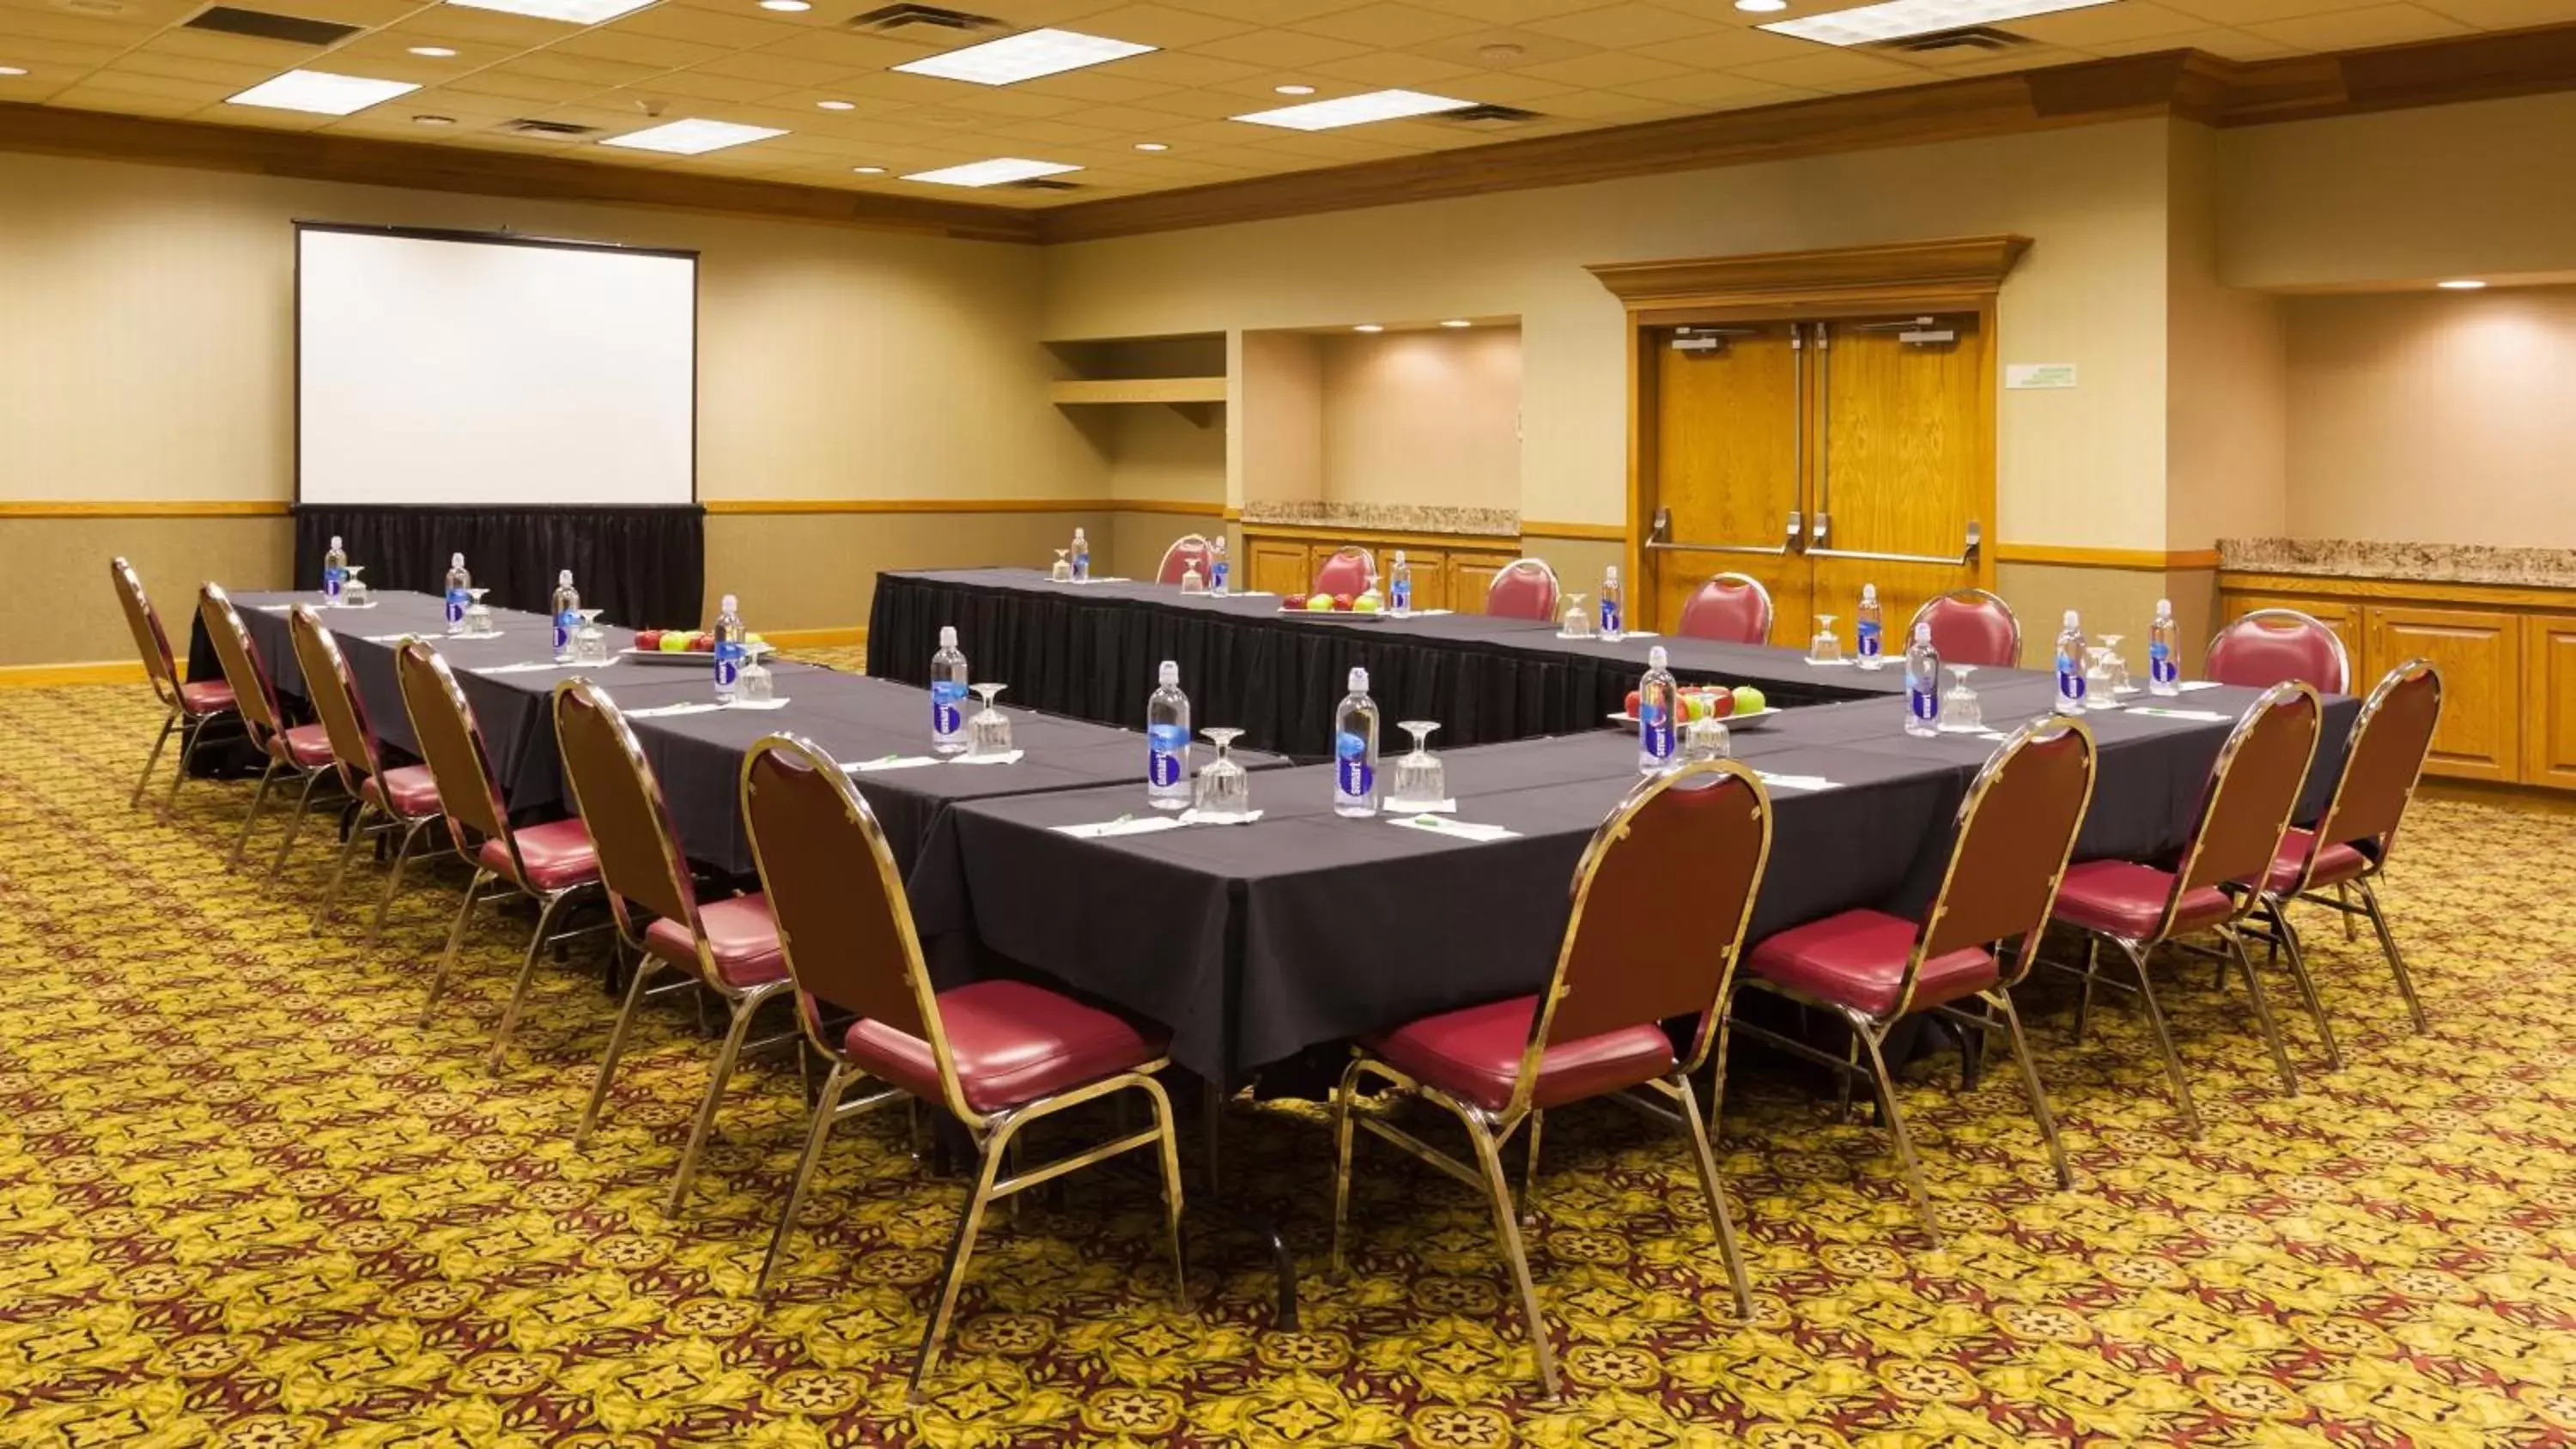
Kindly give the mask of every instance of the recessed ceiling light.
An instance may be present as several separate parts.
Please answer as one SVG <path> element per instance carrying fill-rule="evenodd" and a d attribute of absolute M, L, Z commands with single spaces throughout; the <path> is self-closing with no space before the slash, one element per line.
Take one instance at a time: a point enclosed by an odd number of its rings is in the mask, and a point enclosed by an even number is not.
<path fill-rule="evenodd" d="M 228 104 L 292 110 L 325 115 L 348 115 L 420 88 L 416 83 L 350 76 L 321 71 L 293 69 L 228 98 Z"/>
<path fill-rule="evenodd" d="M 1274 87 L 1275 93 L 1283 95 L 1298 96 L 1305 96 L 1314 94 L 1316 90 L 1315 86 L 1300 84 L 1284 84 Z"/>
<path fill-rule="evenodd" d="M 850 111 L 855 109 L 855 103 L 846 100 L 834 99 L 829 99 L 816 102 L 818 108 L 833 111 Z"/>
<path fill-rule="evenodd" d="M 759 7 L 769 11 L 792 13 L 808 11 L 812 8 L 810 0 L 759 0 Z"/>
<path fill-rule="evenodd" d="M 784 130 L 698 118 L 686 118 L 603 140 L 599 144 L 683 155 L 697 155 L 786 134 Z"/>
<path fill-rule="evenodd" d="M 408 47 L 408 53 L 415 56 L 430 58 L 451 58 L 457 56 L 458 52 L 454 48 L 432 45 Z"/>
<path fill-rule="evenodd" d="M 1472 327 L 1474 323 L 1468 319 L 1446 319 L 1440 325 L 1445 328 L 1459 329 Z"/>
<path fill-rule="evenodd" d="M 447 0 L 451 3 L 477 8 L 584 25 L 595 24 L 641 8 L 653 0 Z"/>
<path fill-rule="evenodd" d="M 1383 325 L 1374 323 L 1356 324 L 1352 330 L 1362 333 L 1378 333 L 1384 330 Z"/>
<path fill-rule="evenodd" d="M 1005 157 L 908 174 L 901 179 L 967 187 L 981 187 L 1065 173 L 1083 169 L 1075 165 L 1038 160 Z"/>
<path fill-rule="evenodd" d="M 1977 25 L 2098 6 L 2113 0 L 1884 0 L 1880 3 L 1804 18 L 1768 23 L 1757 28 L 1835 46 L 1861 45 Z"/>
<path fill-rule="evenodd" d="M 436 114 L 419 114 L 411 117 L 415 124 L 435 127 L 452 125 L 456 123 L 453 117 Z"/>
<path fill-rule="evenodd" d="M 1153 142 L 1140 142 L 1135 144 L 1134 149 L 1144 152 L 1164 152 L 1170 149 L 1167 143 Z"/>
<path fill-rule="evenodd" d="M 1400 89 L 1392 89 L 1233 116 L 1238 121 L 1309 132 L 1462 109 L 1475 103 Z"/>
<path fill-rule="evenodd" d="M 880 166 L 859 166 L 851 168 L 854 174 L 867 175 L 880 175 L 885 174 L 887 168 Z"/>
<path fill-rule="evenodd" d="M 895 71 L 991 85 L 1003 85 L 1091 66 L 1156 50 L 1153 46 L 1053 28 L 1041 28 L 894 66 Z"/>
<path fill-rule="evenodd" d="M 2469 279 L 2442 280 L 2438 285 L 2442 290 L 2471 291 L 2485 289 L 2489 284 L 2483 280 Z"/>
<path fill-rule="evenodd" d="M 1777 12 L 1787 8 L 1787 0 L 1734 0 L 1735 8 L 1742 11 L 1761 13 Z"/>

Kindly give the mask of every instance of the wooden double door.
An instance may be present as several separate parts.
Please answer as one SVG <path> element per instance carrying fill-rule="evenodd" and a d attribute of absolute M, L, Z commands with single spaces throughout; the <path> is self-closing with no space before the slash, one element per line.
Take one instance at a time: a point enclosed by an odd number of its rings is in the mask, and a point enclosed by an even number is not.
<path fill-rule="evenodd" d="M 1804 645 L 1827 614 L 1849 648 L 1862 587 L 1874 583 L 1883 608 L 1890 654 L 1902 651 L 1901 630 L 1922 601 L 1951 588 L 1991 583 L 1985 536 L 1992 526 L 1995 485 L 1991 308 L 1932 313 L 1908 309 L 1882 314 L 1813 314 L 1640 327 L 1637 503 L 1644 543 L 1638 563 L 1657 627 L 1672 628 L 1686 599 L 1715 573 L 1738 572 L 1760 580 L 1774 599 L 1774 644 Z"/>

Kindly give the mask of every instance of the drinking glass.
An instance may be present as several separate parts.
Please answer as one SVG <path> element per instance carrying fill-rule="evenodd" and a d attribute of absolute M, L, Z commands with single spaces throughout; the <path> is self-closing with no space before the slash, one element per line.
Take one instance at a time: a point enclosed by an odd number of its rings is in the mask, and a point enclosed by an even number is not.
<path fill-rule="evenodd" d="M 1185 571 L 1179 583 L 1179 591 L 1185 595 L 1206 593 L 1207 589 L 1206 581 L 1195 559 L 1185 561 Z"/>
<path fill-rule="evenodd" d="M 1723 719 L 1713 715 L 1706 715 L 1689 722 L 1684 731 L 1682 757 L 1685 763 L 1723 760 L 1731 757 L 1731 732 Z"/>
<path fill-rule="evenodd" d="M 1585 594 L 1575 593 L 1566 596 L 1567 600 L 1562 622 L 1560 637 L 1569 638 L 1594 638 L 1593 618 L 1585 606 Z"/>
<path fill-rule="evenodd" d="M 1055 560 L 1052 566 L 1050 576 L 1052 582 L 1067 583 L 1072 581 L 1072 571 L 1069 559 L 1069 548 L 1060 548 L 1055 550 Z"/>
<path fill-rule="evenodd" d="M 465 612 L 464 633 L 466 637 L 485 638 L 498 636 L 498 630 L 489 607 L 483 603 L 484 596 L 489 592 L 488 588 L 470 588 L 471 601 Z"/>
<path fill-rule="evenodd" d="M 747 645 L 744 663 L 739 672 L 737 682 L 737 701 L 749 703 L 765 703 L 776 698 L 773 673 L 761 662 L 771 651 L 770 645 Z"/>
<path fill-rule="evenodd" d="M 970 758 L 982 758 L 1007 754 L 1013 749 L 1010 721 L 995 707 L 994 698 L 1008 686 L 992 682 L 969 687 L 983 699 L 983 709 L 968 721 L 969 744 L 967 753 Z"/>
<path fill-rule="evenodd" d="M 1198 772 L 1196 779 L 1195 811 L 1202 817 L 1220 821 L 1240 818 L 1251 813 L 1249 798 L 1249 772 L 1230 758 L 1230 744 L 1244 731 L 1240 728 L 1212 727 L 1201 730 L 1215 745 L 1215 758 Z"/>
<path fill-rule="evenodd" d="M 580 623 L 574 635 L 575 663 L 595 666 L 604 665 L 610 661 L 606 635 L 597 625 L 597 620 L 604 611 L 595 607 L 576 610 Z"/>
<path fill-rule="evenodd" d="M 1819 614 L 1817 632 L 1811 645 L 1810 662 L 1818 664 L 1833 664 L 1842 662 L 1842 651 L 1839 636 L 1835 629 L 1838 616 Z"/>
<path fill-rule="evenodd" d="M 1429 734 L 1440 727 L 1435 721 L 1401 721 L 1398 726 L 1413 736 L 1412 750 L 1396 762 L 1386 808 L 1399 813 L 1423 811 L 1446 801 L 1445 770 L 1441 761 L 1427 751 L 1425 742 Z"/>
<path fill-rule="evenodd" d="M 2088 646 L 2084 676 L 2086 685 L 2085 706 L 2088 710 L 2105 711 L 2120 708 L 2115 692 L 2108 647 Z"/>
<path fill-rule="evenodd" d="M 359 577 L 364 565 L 348 565 L 339 603 L 340 607 L 361 607 L 369 602 L 367 587 Z"/>
<path fill-rule="evenodd" d="M 1983 731 L 1980 699 L 1969 686 L 1968 678 L 1977 666 L 1965 664 L 1944 664 L 1954 678 L 1953 687 L 1944 698 L 1938 729 L 1944 732 L 1968 733 Z"/>
<path fill-rule="evenodd" d="M 2132 693 L 2134 689 L 2125 660 L 2119 653 L 2119 647 L 2125 636 L 2113 634 L 2099 635 L 2105 649 L 2113 692 L 2117 694 Z"/>

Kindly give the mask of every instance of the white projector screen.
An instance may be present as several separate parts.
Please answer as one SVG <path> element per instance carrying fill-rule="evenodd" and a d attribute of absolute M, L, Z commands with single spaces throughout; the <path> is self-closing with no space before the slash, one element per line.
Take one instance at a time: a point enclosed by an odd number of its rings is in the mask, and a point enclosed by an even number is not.
<path fill-rule="evenodd" d="M 695 497 L 695 255 L 486 236 L 304 225 L 298 227 L 298 498 L 305 503 L 509 506 L 687 504 Z"/>

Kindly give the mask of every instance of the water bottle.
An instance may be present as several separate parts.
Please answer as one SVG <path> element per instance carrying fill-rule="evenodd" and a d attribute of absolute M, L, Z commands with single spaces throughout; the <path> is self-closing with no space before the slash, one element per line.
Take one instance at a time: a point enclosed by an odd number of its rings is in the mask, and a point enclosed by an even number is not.
<path fill-rule="evenodd" d="M 322 564 L 322 592 L 327 603 L 336 604 L 340 601 L 347 576 L 347 558 L 341 536 L 331 536 L 329 547 L 324 556 Z"/>
<path fill-rule="evenodd" d="M 736 699 L 741 665 L 746 651 L 744 641 L 745 631 L 737 610 L 737 596 L 726 595 L 721 598 L 719 611 L 712 627 L 715 695 L 719 702 L 729 704 Z"/>
<path fill-rule="evenodd" d="M 1090 575 L 1090 549 L 1084 529 L 1078 526 L 1074 532 L 1071 547 L 1071 562 L 1073 578 L 1076 583 L 1088 582 Z"/>
<path fill-rule="evenodd" d="M 552 637 L 554 661 L 560 665 L 575 662 L 574 641 L 579 625 L 580 596 L 574 586 L 572 570 L 561 570 L 552 601 Z"/>
<path fill-rule="evenodd" d="M 2085 641 L 2077 611 L 2069 610 L 2064 613 L 2063 628 L 2056 642 L 2055 665 L 2057 685 L 2052 711 L 2062 715 L 2079 715 L 2086 710 Z"/>
<path fill-rule="evenodd" d="M 1930 624 L 1916 624 L 1913 640 L 1905 657 L 1908 715 L 1904 728 L 1908 735 L 1928 737 L 1938 734 L 1941 708 L 1940 680 L 1941 662 L 1932 641 Z"/>
<path fill-rule="evenodd" d="M 1607 566 L 1599 597 L 1599 637 L 1608 642 L 1618 642 L 1624 637 L 1622 622 L 1621 589 L 1618 566 Z"/>
<path fill-rule="evenodd" d="M 956 628 L 944 625 L 939 631 L 939 646 L 930 663 L 930 684 L 933 750 L 939 754 L 958 754 L 968 748 L 963 707 L 969 692 L 969 665 L 958 645 Z"/>
<path fill-rule="evenodd" d="M 1638 688 L 1639 767 L 1641 774 L 1654 775 L 1673 768 L 1676 743 L 1676 718 L 1679 704 L 1677 683 L 1667 666 L 1667 650 L 1659 644 L 1650 649 L 1649 663 Z M 1604 602 L 1605 638 L 1610 625 L 1612 606 Z M 1615 586 L 1615 568 L 1611 580 Z"/>
<path fill-rule="evenodd" d="M 2150 693 L 2159 696 L 2179 695 L 2178 627 L 2174 621 L 2170 599 L 2159 599 L 2149 633 Z"/>
<path fill-rule="evenodd" d="M 1866 671 L 1875 671 L 1883 666 L 1883 616 L 1875 585 L 1864 584 L 1856 615 L 1856 668 Z"/>
<path fill-rule="evenodd" d="M 1227 594 L 1229 570 L 1224 539 L 1220 536 L 1209 540 L 1209 554 L 1210 568 L 1208 581 L 1209 591 L 1212 595 L 1221 596 Z"/>
<path fill-rule="evenodd" d="M 1334 810 L 1345 817 L 1366 817 L 1376 813 L 1376 773 L 1379 757 L 1379 711 L 1369 695 L 1369 679 L 1365 668 L 1352 668 L 1348 678 L 1349 692 L 1336 709 Z"/>
<path fill-rule="evenodd" d="M 463 553 L 459 552 L 452 555 L 444 589 L 444 609 L 445 631 L 449 636 L 459 636 L 465 632 L 465 614 L 471 602 L 471 578 L 465 566 Z"/>
<path fill-rule="evenodd" d="M 1407 616 L 1412 613 L 1412 571 L 1405 551 L 1399 548 L 1394 554 L 1386 603 L 1389 614 L 1400 617 Z"/>
<path fill-rule="evenodd" d="M 1184 810 L 1192 803 L 1190 759 L 1190 703 L 1180 688 L 1177 662 L 1166 660 L 1159 665 L 1158 686 L 1147 703 L 1148 769 L 1148 801 L 1155 809 Z"/>

